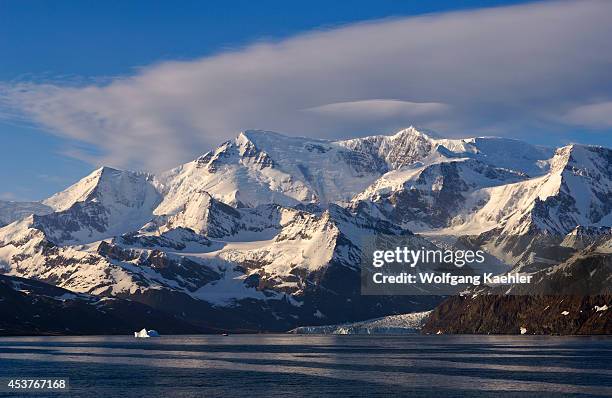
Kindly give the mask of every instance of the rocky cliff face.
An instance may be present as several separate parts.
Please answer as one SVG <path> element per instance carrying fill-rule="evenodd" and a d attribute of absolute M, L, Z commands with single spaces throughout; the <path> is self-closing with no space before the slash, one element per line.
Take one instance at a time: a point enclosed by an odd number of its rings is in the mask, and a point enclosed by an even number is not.
<path fill-rule="evenodd" d="M 423 329 L 423 333 L 436 333 L 447 334 L 460 333 L 483 334 L 609 334 L 612 330 L 612 256 L 606 251 L 600 250 L 601 245 L 592 245 L 561 264 L 548 267 L 533 274 L 534 283 L 527 285 L 515 285 L 511 287 L 489 287 L 475 288 L 459 296 L 451 297 L 440 304 L 432 313 Z"/>
<path fill-rule="evenodd" d="M 441 303 L 429 317 L 421 332 L 427 334 L 525 334 L 548 335 L 576 335 L 609 334 L 612 330 L 612 308 L 607 308 L 612 301 L 611 295 L 589 296 L 524 296 L 502 295 L 480 295 L 475 297 L 465 296 L 455 296 Z"/>

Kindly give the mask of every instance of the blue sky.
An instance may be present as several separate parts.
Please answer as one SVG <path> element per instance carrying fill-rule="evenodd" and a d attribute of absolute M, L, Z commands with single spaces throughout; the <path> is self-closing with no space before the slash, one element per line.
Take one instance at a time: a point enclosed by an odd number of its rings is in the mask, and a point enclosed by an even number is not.
<path fill-rule="evenodd" d="M 102 164 L 156 171 L 190 159 L 243 128 L 270 128 L 294 134 L 330 137 L 388 131 L 410 121 L 449 134 L 489 133 L 523 138 L 539 144 L 558 145 L 572 141 L 612 146 L 608 111 L 610 80 L 605 80 L 601 66 L 610 64 L 608 58 L 599 59 L 597 53 L 609 50 L 602 41 L 593 42 L 594 54 L 577 48 L 610 31 L 590 21 L 610 9 L 596 1 L 584 10 L 562 10 L 558 19 L 571 18 L 594 27 L 566 48 L 526 48 L 505 31 L 499 31 L 499 43 L 477 42 L 471 50 L 495 53 L 506 45 L 510 54 L 535 54 L 533 63 L 528 56 L 516 61 L 534 68 L 508 69 L 506 81 L 484 74 L 481 81 L 465 86 L 466 78 L 480 79 L 461 54 L 462 42 L 452 43 L 452 35 L 438 40 L 435 33 L 471 21 L 490 27 L 464 35 L 469 43 L 486 38 L 508 19 L 520 24 L 524 12 L 537 23 L 551 14 L 553 21 L 564 3 L 527 8 L 518 1 L 313 1 L 303 2 L 269 1 L 120 2 L 7 0 L 0 3 L 0 83 L 3 88 L 0 107 L 0 200 L 39 200 L 63 188 Z M 456 81 L 448 70 L 438 72 L 450 77 L 443 90 L 434 85 L 428 91 L 406 77 L 384 82 L 385 62 L 393 69 L 395 50 L 401 53 L 396 63 L 405 63 L 408 76 L 412 74 L 410 52 L 427 58 L 419 43 L 448 55 L 434 62 L 458 62 Z M 376 45 L 362 40 L 367 58 L 360 58 L 343 39 L 379 37 L 387 52 L 377 52 Z M 346 49 L 348 69 L 364 86 L 349 81 L 325 91 L 330 85 L 327 79 L 343 80 L 340 54 Z M 458 91 L 476 88 L 475 95 L 492 92 L 485 105 L 468 101 L 447 89 L 456 82 Z M 237 99 L 214 85 L 225 61 L 232 65 L 225 86 L 234 93 L 244 90 Z M 529 74 L 545 76 L 542 89 L 521 97 L 507 94 L 531 86 Z M 575 69 L 548 74 L 549 63 L 567 52 L 567 62 L 575 62 Z M 373 104 L 384 112 L 362 119 L 353 117 L 355 109 Z M 109 108 L 117 92 L 143 106 Z M 297 107 L 283 111 L 285 119 L 268 110 L 279 108 L 272 96 Z M 205 123 L 198 119 L 194 101 L 212 112 Z M 553 22 L 544 21 L 541 34 L 559 35 Z M 546 112 L 535 115 L 524 110 L 545 102 Z M 451 15 L 439 19 L 411 18 L 428 13 Z M 484 7 L 498 7 L 494 14 L 471 14 Z M 178 98 L 185 98 L 187 105 L 178 111 L 172 109 Z M 275 81 L 306 82 L 293 88 Z M 407 35 L 430 30 L 434 33 L 407 39 Z M 252 111 L 253 101 L 271 103 Z M 213 92 L 219 103 L 209 104 L 208 92 Z M 298 104 L 290 89 L 306 100 Z M 151 144 L 140 151 L 138 147 L 143 141 Z M 263 80 L 262 86 L 250 85 L 254 80 Z M 317 123 L 308 118 L 304 114 L 316 115 Z M 155 82 L 167 82 L 162 91 Z M 324 95 L 311 93 L 319 86 Z M 190 76 L 203 85 L 190 84 Z M 234 115 L 247 115 L 234 123 Z M 577 78 L 582 72 L 592 78 Z M 153 158 L 165 160 L 155 163 L 146 157 Z M 547 99 L 551 97 L 559 98 L 554 104 Z M 393 115 L 382 122 L 381 115 Z M 271 87 L 268 100 L 265 87 Z M 312 71 L 323 65 L 319 74 Z M 441 80 L 432 74 L 432 82 Z"/>

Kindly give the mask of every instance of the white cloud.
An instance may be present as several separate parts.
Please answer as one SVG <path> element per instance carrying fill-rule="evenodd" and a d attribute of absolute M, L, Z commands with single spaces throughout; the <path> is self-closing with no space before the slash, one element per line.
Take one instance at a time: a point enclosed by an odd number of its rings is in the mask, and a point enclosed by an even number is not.
<path fill-rule="evenodd" d="M 295 134 L 325 137 L 381 132 L 409 124 L 415 124 L 449 134 L 494 129 L 496 133 L 507 133 L 550 121 L 552 115 L 566 115 L 572 104 L 590 102 L 592 98 L 608 98 L 612 92 L 612 75 L 608 72 L 612 61 L 612 1 L 579 0 L 551 2 L 360 23 L 330 30 L 306 33 L 278 42 L 258 43 L 242 49 L 186 62 L 166 62 L 149 66 L 130 76 L 82 86 L 31 83 L 5 84 L 0 89 L 0 103 L 57 134 L 80 143 L 79 148 L 67 148 L 67 153 L 97 163 L 156 171 L 187 161 L 243 129 L 260 128 Z M 81 150 L 93 146 L 96 152 Z"/>
<path fill-rule="evenodd" d="M 306 111 L 313 112 L 322 116 L 340 119 L 350 119 L 360 121 L 383 121 L 390 118 L 404 118 L 409 121 L 418 118 L 425 117 L 434 118 L 443 116 L 449 109 L 448 105 L 434 102 L 424 103 L 396 100 L 380 99 L 367 100 L 335 103 L 323 105 L 306 109 Z"/>
<path fill-rule="evenodd" d="M 612 128 L 612 101 L 603 102 L 581 105 L 571 109 L 567 114 L 564 119 L 569 123 L 581 126 L 596 128 Z"/>

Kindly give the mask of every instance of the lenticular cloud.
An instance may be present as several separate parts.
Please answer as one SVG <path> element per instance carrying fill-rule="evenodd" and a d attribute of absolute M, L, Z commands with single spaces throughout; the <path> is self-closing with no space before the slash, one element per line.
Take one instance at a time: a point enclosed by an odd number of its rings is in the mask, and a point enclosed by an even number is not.
<path fill-rule="evenodd" d="M 134 74 L 97 83 L 81 84 L 22 82 L 1 85 L 1 117 L 34 123 L 73 142 L 89 144 L 94 150 L 67 148 L 65 153 L 96 163 L 157 171 L 185 161 L 243 130 L 259 128 L 315 137 L 337 137 L 381 133 L 414 124 L 448 135 L 486 133 L 509 135 L 537 126 L 540 131 L 556 131 L 576 125 L 598 128 L 611 126 L 609 118 L 599 110 L 609 103 L 612 81 L 608 70 L 612 59 L 611 2 L 594 0 L 550 2 L 376 21 L 298 35 L 282 41 L 257 43 L 251 46 L 187 62 L 164 62 L 141 69 Z"/>

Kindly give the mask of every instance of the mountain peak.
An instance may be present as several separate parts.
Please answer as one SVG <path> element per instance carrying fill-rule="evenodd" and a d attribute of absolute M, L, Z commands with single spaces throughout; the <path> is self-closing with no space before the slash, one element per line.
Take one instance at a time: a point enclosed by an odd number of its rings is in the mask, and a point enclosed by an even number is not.
<path fill-rule="evenodd" d="M 104 166 L 97 169 L 74 184 L 60 192 L 41 202 L 57 211 L 62 211 L 67 209 L 77 202 L 85 200 L 89 194 L 91 194 L 102 178 L 112 172 L 116 172 L 117 171 Z"/>
<path fill-rule="evenodd" d="M 126 202 L 130 200 L 127 196 L 134 194 L 134 190 L 141 191 L 144 187 L 152 184 L 153 177 L 149 174 L 145 173 L 120 170 L 106 166 L 102 166 L 63 191 L 58 193 L 43 201 L 43 204 L 52 208 L 56 211 L 62 211 L 66 210 L 78 202 L 82 202 L 93 199 L 94 196 L 101 195 L 110 195 L 115 199 L 121 197 L 122 201 Z"/>
<path fill-rule="evenodd" d="M 101 166 L 92 173 L 93 174 L 102 174 L 115 173 L 119 173 L 122 171 L 108 166 Z"/>
<path fill-rule="evenodd" d="M 612 166 L 612 150 L 601 146 L 587 145 L 573 143 L 557 149 L 551 161 L 551 170 L 558 172 L 566 170 L 589 169 L 593 170 L 602 169 L 610 170 Z"/>
<path fill-rule="evenodd" d="M 411 125 L 407 128 L 399 130 L 390 137 L 393 138 L 398 138 L 410 136 L 418 137 L 424 139 L 428 140 L 432 139 L 441 138 L 432 132 L 419 129 Z"/>

